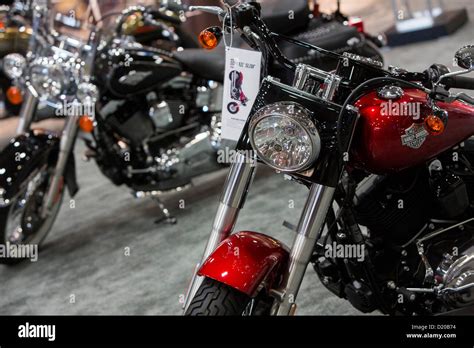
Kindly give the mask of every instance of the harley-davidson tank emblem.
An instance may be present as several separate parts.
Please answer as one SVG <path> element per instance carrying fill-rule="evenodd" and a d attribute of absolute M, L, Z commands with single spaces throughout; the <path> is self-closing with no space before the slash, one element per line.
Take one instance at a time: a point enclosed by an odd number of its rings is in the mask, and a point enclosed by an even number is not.
<path fill-rule="evenodd" d="M 411 126 L 405 130 L 405 134 L 401 136 L 402 145 L 415 149 L 419 149 L 423 144 L 426 140 L 429 134 L 427 130 L 423 126 L 422 124 L 416 124 L 416 123 Z"/>

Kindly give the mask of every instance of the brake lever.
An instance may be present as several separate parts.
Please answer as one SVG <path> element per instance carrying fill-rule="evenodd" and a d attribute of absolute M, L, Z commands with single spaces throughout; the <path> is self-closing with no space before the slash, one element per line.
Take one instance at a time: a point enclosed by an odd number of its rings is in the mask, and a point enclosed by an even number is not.
<path fill-rule="evenodd" d="M 458 98 L 455 100 L 460 100 L 464 102 L 468 103 L 474 106 L 474 97 L 471 96 L 465 93 L 461 92 L 462 93 L 457 94 L 456 98 Z"/>
<path fill-rule="evenodd" d="M 468 102 L 474 105 L 474 98 L 463 92 L 462 92 L 455 94 L 451 94 L 450 92 L 440 85 L 436 84 L 432 90 L 429 94 L 430 101 L 431 100 L 434 104 L 434 102 L 439 101 L 447 103 L 452 103 L 458 100 Z"/>
<path fill-rule="evenodd" d="M 227 13 L 226 11 L 221 8 L 217 6 L 190 6 L 189 9 L 190 12 L 197 11 L 199 11 L 214 14 L 218 16 L 223 20 L 225 17 Z"/>

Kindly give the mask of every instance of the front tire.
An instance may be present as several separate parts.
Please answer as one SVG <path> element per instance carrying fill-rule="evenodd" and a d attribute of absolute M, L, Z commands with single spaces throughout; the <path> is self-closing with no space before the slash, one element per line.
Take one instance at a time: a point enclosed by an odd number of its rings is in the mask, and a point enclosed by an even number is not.
<path fill-rule="evenodd" d="M 61 205 L 65 191 L 63 185 L 61 185 L 55 199 L 54 205 L 47 216 L 43 218 L 40 214 L 43 206 L 44 198 L 48 189 L 51 178 L 52 168 L 45 167 L 45 169 L 39 171 L 25 186 L 24 190 L 6 207 L 0 209 L 0 243 L 5 246 L 10 245 L 20 246 L 29 245 L 37 246 L 39 249 L 55 221 Z M 0 264 L 13 265 L 25 260 L 27 258 L 15 257 L 0 257 Z"/>
<path fill-rule="evenodd" d="M 209 278 L 205 278 L 185 313 L 188 316 L 258 316 L 269 315 L 272 301 L 269 297 L 263 294 L 254 299 L 239 291 L 233 288 Z"/>

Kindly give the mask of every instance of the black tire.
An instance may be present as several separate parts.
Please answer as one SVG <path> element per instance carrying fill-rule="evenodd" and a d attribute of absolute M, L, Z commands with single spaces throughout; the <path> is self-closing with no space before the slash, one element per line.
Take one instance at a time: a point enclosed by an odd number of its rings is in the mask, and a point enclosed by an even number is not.
<path fill-rule="evenodd" d="M 219 316 L 268 315 L 269 313 L 271 300 L 265 296 L 260 296 L 255 299 L 251 298 L 245 294 L 233 288 L 209 278 L 205 278 L 185 313 L 188 316 Z M 253 307 L 256 310 L 251 313 L 245 313 L 252 301 L 255 301 Z"/>
<path fill-rule="evenodd" d="M 39 250 L 55 221 L 61 206 L 65 192 L 64 186 L 62 185 L 50 214 L 44 219 L 39 220 L 38 226 L 22 243 L 18 243 L 18 245 L 37 245 Z M 8 221 L 13 211 L 16 202 L 12 202 L 9 206 L 0 209 L 0 244 L 6 245 L 8 240 Z M 0 264 L 11 265 L 17 264 L 25 260 L 24 258 L 15 257 L 15 258 L 0 257 Z M 50 173 L 47 176 L 46 182 L 38 187 L 37 189 L 39 193 L 46 192 L 50 178 Z M 24 215 L 21 216 L 21 226 L 24 226 Z M 37 199 L 34 195 L 32 199 Z M 39 205 L 36 209 L 40 209 Z M 28 200 L 26 204 L 28 204 Z"/>

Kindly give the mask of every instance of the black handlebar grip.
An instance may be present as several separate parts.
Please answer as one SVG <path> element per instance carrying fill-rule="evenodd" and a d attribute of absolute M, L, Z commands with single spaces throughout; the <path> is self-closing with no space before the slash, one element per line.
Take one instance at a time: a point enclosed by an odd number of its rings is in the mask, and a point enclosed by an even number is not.
<path fill-rule="evenodd" d="M 448 77 L 442 80 L 442 82 L 448 89 L 451 88 L 463 89 L 474 90 L 474 78 L 465 77 L 459 76 L 451 76 L 453 77 Z"/>

